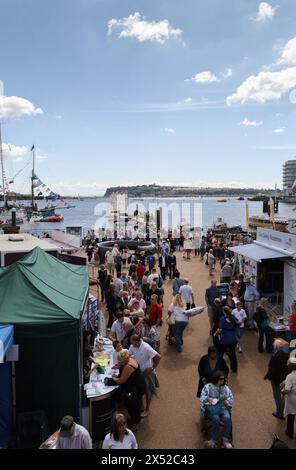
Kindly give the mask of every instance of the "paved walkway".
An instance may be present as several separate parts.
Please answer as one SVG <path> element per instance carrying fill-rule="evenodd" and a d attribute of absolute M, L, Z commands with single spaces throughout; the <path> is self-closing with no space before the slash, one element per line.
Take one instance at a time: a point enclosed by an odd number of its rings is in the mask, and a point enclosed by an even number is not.
<path fill-rule="evenodd" d="M 167 328 L 165 324 L 162 329 L 162 340 L 161 349 L 162 359 L 157 371 L 160 383 L 160 389 L 157 397 L 153 398 L 150 417 L 142 421 L 137 437 L 140 448 L 149 449 L 182 449 L 203 448 L 203 439 L 200 431 L 199 416 L 199 401 L 196 397 L 198 380 L 197 365 L 202 355 L 206 354 L 208 346 L 212 344 L 209 335 L 209 325 L 206 311 L 201 315 L 191 319 L 185 333 L 183 354 L 177 353 L 173 344 L 170 346 L 164 341 Z M 273 400 L 270 382 L 264 380 L 270 355 L 257 353 L 257 342 L 258 338 L 254 332 L 246 331 L 242 341 L 244 354 L 238 354 L 239 364 L 238 374 L 232 374 L 229 378 L 229 385 L 234 394 L 235 401 L 233 411 L 234 446 L 238 449 L 268 449 L 272 443 L 273 433 L 277 433 L 291 448 L 296 448 L 296 440 L 292 441 L 285 436 L 285 422 L 277 420 L 271 415 L 275 408 Z M 182 255 L 177 253 L 178 267 L 183 277 L 188 278 L 195 292 L 196 305 L 204 305 L 204 291 L 209 286 L 210 280 L 206 266 L 199 258 L 193 258 L 189 261 L 183 260 Z M 171 281 L 167 280 L 165 284 L 165 305 L 164 318 L 172 299 L 171 292 Z"/>

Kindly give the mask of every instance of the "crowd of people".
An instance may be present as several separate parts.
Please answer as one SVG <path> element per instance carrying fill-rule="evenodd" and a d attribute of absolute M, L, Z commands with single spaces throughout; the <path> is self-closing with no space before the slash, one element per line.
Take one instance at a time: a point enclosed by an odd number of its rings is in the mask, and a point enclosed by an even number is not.
<path fill-rule="evenodd" d="M 108 335 L 113 340 L 115 368 L 120 372 L 109 379 L 108 385 L 118 385 L 116 393 L 117 410 L 113 417 L 110 433 L 105 437 L 103 449 L 134 449 L 138 447 L 135 434 L 142 420 L 149 416 L 153 395 L 157 393 L 159 382 L 156 370 L 161 360 L 161 330 L 167 328 L 167 339 L 174 344 L 177 352 L 182 353 L 184 344 L 184 332 L 192 316 L 203 310 L 196 307 L 194 291 L 189 281 L 179 273 L 174 247 L 168 239 L 159 243 L 159 254 L 150 254 L 131 252 L 126 248 L 121 249 L 116 244 L 99 258 L 98 280 L 101 302 L 106 305 Z M 271 382 L 276 409 L 272 416 L 281 420 L 287 418 L 287 435 L 292 438 L 296 408 L 296 360 L 289 358 L 289 343 L 280 339 L 272 340 L 268 326 L 268 300 L 260 295 L 251 279 L 241 275 L 231 248 L 232 241 L 226 237 L 221 242 L 211 235 L 202 238 L 200 247 L 196 252 L 209 271 L 210 284 L 205 293 L 209 325 L 209 342 L 213 344 L 199 362 L 198 368 L 199 380 L 197 394 L 201 404 L 201 425 L 206 437 L 205 447 L 212 448 L 219 446 L 229 449 L 233 448 L 232 409 L 235 396 L 226 382 L 230 373 L 237 374 L 239 366 L 238 355 L 243 354 L 243 343 L 242 338 L 246 331 L 258 331 L 258 353 L 266 353 L 271 355 L 269 367 L 265 379 Z M 93 368 L 90 344 L 84 355 L 85 377 L 89 377 Z M 168 311 L 164 313 L 164 296 L 168 294 L 168 285 L 171 289 L 172 299 Z M 291 317 L 291 335 L 296 329 L 296 302 Z M 86 250 L 90 261 L 99 257 L 94 248 Z M 229 289 L 221 290 L 221 286 L 228 285 Z M 164 283 L 169 278 L 171 283 Z"/>

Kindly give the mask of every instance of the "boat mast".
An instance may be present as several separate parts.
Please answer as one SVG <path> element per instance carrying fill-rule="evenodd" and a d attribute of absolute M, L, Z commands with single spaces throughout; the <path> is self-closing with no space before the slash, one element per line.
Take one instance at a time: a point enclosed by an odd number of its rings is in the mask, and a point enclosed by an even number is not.
<path fill-rule="evenodd" d="M 34 198 L 34 187 L 35 169 L 35 147 L 34 143 L 32 147 L 31 147 L 33 163 L 32 168 L 31 186 L 31 193 L 32 207 L 32 211 L 34 211 L 34 207 L 35 203 Z"/>
<path fill-rule="evenodd" d="M 2 135 L 1 122 L 0 125 L 0 154 L 1 164 L 2 178 L 2 182 L 3 200 L 3 206 L 5 209 L 6 205 L 6 201 L 5 184 L 5 178 L 4 171 L 3 156 L 2 139 Z"/>

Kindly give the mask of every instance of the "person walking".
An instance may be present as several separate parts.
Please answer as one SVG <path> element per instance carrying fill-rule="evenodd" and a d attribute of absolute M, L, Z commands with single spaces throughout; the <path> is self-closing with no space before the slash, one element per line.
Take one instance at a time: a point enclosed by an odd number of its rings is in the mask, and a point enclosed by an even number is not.
<path fill-rule="evenodd" d="M 210 326 L 210 335 L 212 334 L 213 326 L 213 310 L 215 299 L 221 299 L 221 295 L 219 290 L 217 287 L 217 280 L 212 280 L 211 283 L 210 287 L 206 289 L 205 295 L 205 299 L 208 310 L 208 314 Z"/>
<path fill-rule="evenodd" d="M 171 321 L 170 325 L 171 325 L 173 333 L 176 343 L 177 351 L 181 353 L 183 348 L 183 335 L 184 331 L 188 324 L 190 317 L 202 313 L 204 309 L 201 307 L 194 308 L 186 311 L 186 305 L 180 293 L 174 297 L 173 301 L 168 310 L 168 321 Z"/>
<path fill-rule="evenodd" d="M 285 405 L 284 414 L 287 419 L 287 424 L 286 435 L 292 439 L 294 438 L 294 424 L 296 412 L 296 357 L 291 357 L 293 358 L 289 358 L 287 365 L 291 372 L 286 378 L 282 389 L 282 393 L 285 398 Z"/>
<path fill-rule="evenodd" d="M 257 324 L 259 332 L 258 349 L 258 353 L 264 353 L 263 343 L 265 337 L 266 352 L 270 354 L 273 352 L 271 338 L 269 328 L 269 318 L 267 313 L 268 299 L 263 297 L 260 300 L 259 304 L 253 317 Z"/>
<path fill-rule="evenodd" d="M 176 256 L 175 256 L 173 251 L 171 251 L 168 257 L 168 266 L 169 276 L 171 280 L 175 277 L 175 273 L 177 264 Z"/>
<path fill-rule="evenodd" d="M 252 283 L 251 285 L 251 280 L 250 278 L 246 278 L 245 282 L 246 286 L 245 294 L 244 295 L 244 299 L 245 309 L 248 316 L 249 330 L 253 330 L 255 329 L 254 320 L 255 319 L 253 319 L 256 307 L 256 301 L 259 300 L 260 296 L 256 288 Z"/>
<path fill-rule="evenodd" d="M 210 249 L 208 255 L 207 253 L 207 258 L 209 269 L 209 276 L 213 276 L 214 266 L 215 268 L 215 263 L 216 259 L 213 253 L 213 249 Z"/>
<path fill-rule="evenodd" d="M 190 285 L 188 279 L 184 279 L 184 285 L 180 287 L 179 292 L 179 293 L 182 297 L 182 298 L 186 305 L 187 310 L 191 309 L 192 303 L 194 307 L 195 302 L 193 290 L 192 286 Z"/>
<path fill-rule="evenodd" d="M 101 291 L 101 302 L 104 302 L 105 300 L 105 295 L 106 283 L 108 276 L 108 272 L 104 265 L 101 265 L 99 270 L 98 271 L 98 281 Z"/>
<path fill-rule="evenodd" d="M 220 347 L 219 354 L 223 357 L 226 351 L 228 353 L 232 372 L 237 373 L 238 369 L 238 364 L 236 354 L 236 349 L 238 341 L 238 324 L 232 313 L 231 309 L 228 307 L 223 307 L 224 316 L 220 320 L 219 328 L 214 335 L 220 335 Z"/>
<path fill-rule="evenodd" d="M 172 285 L 173 292 L 173 296 L 177 295 L 179 293 L 180 287 L 184 285 L 184 281 L 180 276 L 180 272 L 177 270 L 175 270 L 175 274 Z"/>
<path fill-rule="evenodd" d="M 271 383 L 274 399 L 276 406 L 276 411 L 272 413 L 273 416 L 281 420 L 284 420 L 284 400 L 281 394 L 280 386 L 285 380 L 290 371 L 287 365 L 287 362 L 289 358 L 289 343 L 282 339 L 280 337 L 274 341 L 273 348 L 275 352 L 271 358 L 268 366 L 268 370 L 263 380 L 269 380 Z"/>

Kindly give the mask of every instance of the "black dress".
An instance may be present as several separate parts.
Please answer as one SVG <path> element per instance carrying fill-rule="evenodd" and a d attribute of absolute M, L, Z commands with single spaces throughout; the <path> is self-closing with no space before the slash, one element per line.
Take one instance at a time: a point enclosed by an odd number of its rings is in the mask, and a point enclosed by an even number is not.
<path fill-rule="evenodd" d="M 138 365 L 137 368 L 129 364 L 134 370 L 127 381 L 123 384 L 121 384 L 119 389 L 125 405 L 128 412 L 134 424 L 138 424 L 141 419 L 141 401 L 142 397 L 146 392 L 146 382 L 144 377 Z"/>
<path fill-rule="evenodd" d="M 204 378 L 208 384 L 211 380 L 213 375 L 215 371 L 220 371 L 224 372 L 225 376 L 227 377 L 229 373 L 229 369 L 225 361 L 221 356 L 217 356 L 216 364 L 214 368 L 215 369 L 212 369 L 210 364 L 209 357 L 210 356 L 206 355 L 201 358 L 198 368 L 198 372 L 200 377 L 197 394 L 197 397 L 200 398 L 202 390 L 205 385 L 203 381 Z"/>

